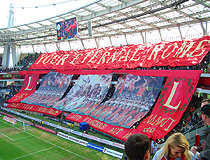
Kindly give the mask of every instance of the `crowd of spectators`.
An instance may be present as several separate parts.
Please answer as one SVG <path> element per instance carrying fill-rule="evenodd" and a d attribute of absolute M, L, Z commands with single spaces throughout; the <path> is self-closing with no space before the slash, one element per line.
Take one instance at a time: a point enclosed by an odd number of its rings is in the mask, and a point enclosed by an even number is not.
<path fill-rule="evenodd" d="M 0 55 L 0 66 L 2 66 L 2 59 L 3 59 Z"/>
<path fill-rule="evenodd" d="M 22 86 L 17 86 L 13 84 L 9 84 L 11 85 L 8 85 L 5 87 L 0 86 L 1 98 L 2 99 L 7 100 L 11 98 L 20 91 L 21 87 Z M 5 95 L 3 98 L 2 91 L 2 90 L 6 91 L 5 94 Z"/>
<path fill-rule="evenodd" d="M 210 50 L 208 53 L 200 63 L 196 65 L 188 66 L 178 66 L 174 67 L 166 66 L 156 66 L 149 68 L 141 67 L 135 68 L 138 70 L 203 70 L 204 73 L 210 73 Z"/>
<path fill-rule="evenodd" d="M 10 68 L 0 68 L 0 73 L 10 72 L 15 71 L 19 71 L 23 69 L 20 67 L 12 67 Z"/>
<path fill-rule="evenodd" d="M 16 71 L 28 70 L 28 67 L 35 62 L 35 60 L 42 54 L 40 53 L 35 53 L 33 54 L 29 54 L 25 57 L 22 59 L 20 59 L 14 67 L 6 68 L 0 68 L 0 73 L 2 73 Z M 2 66 L 2 57 L 0 57 L 0 66 Z"/>
<path fill-rule="evenodd" d="M 42 54 L 40 53 L 37 53 L 33 54 L 29 54 L 21 60 L 20 59 L 17 63 L 17 66 L 23 66 L 23 69 L 26 65 L 27 66 L 35 62 L 35 60 Z"/>
<path fill-rule="evenodd" d="M 10 89 L 9 93 L 5 95 L 5 99 L 7 100 L 11 98 L 20 91 L 21 87 L 22 86 L 10 86 L 12 85 L 8 86 L 8 89 Z"/>

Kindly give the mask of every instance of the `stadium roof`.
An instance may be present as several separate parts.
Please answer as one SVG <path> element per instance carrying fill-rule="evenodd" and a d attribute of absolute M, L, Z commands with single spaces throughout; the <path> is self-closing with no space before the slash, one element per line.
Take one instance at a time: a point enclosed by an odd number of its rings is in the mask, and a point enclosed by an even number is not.
<path fill-rule="evenodd" d="M 77 9 L 49 18 L 31 23 L 8 28 L 0 28 L 0 46 L 7 44 L 13 44 L 17 46 L 35 46 L 40 45 L 45 46 L 45 51 L 50 51 L 47 45 L 54 45 L 54 50 L 64 50 L 94 48 L 144 43 L 154 43 L 164 41 L 172 41 L 176 40 L 197 38 L 210 33 L 210 1 L 202 0 L 97 0 L 97 1 Z M 78 31 L 78 37 L 76 38 L 61 41 L 57 41 L 56 23 L 65 20 L 67 20 L 74 17 L 77 17 Z M 88 32 L 88 21 L 91 21 L 92 27 L 92 36 Z"/>

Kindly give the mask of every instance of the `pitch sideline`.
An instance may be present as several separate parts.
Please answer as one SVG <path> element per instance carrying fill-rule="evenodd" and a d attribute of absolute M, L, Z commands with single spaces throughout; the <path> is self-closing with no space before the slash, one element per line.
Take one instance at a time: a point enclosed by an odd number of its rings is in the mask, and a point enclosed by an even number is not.
<path fill-rule="evenodd" d="M 48 140 L 45 140 L 32 134 L 27 132 L 27 131 L 24 132 L 32 136 L 41 140 L 54 146 L 55 147 L 57 147 L 65 151 L 75 155 L 81 158 L 88 160 L 88 159 L 80 155 L 65 149 L 59 146 L 47 141 Z M 0 121 L 8 125 L 11 125 L 1 120 Z M 19 130 L 21 130 L 19 128 L 15 127 L 13 128 L 15 128 Z M 8 137 L 10 140 L 14 141 L 14 140 Z"/>

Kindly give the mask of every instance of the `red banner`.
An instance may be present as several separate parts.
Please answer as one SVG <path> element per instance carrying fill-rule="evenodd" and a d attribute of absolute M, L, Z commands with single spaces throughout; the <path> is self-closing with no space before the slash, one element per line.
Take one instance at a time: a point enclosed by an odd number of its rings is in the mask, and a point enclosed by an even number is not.
<path fill-rule="evenodd" d="M 132 134 L 137 133 L 141 133 L 146 135 L 150 138 L 154 139 L 161 139 L 178 124 L 191 99 L 199 79 L 202 71 L 170 71 L 170 74 L 166 75 L 169 71 L 162 71 L 149 71 L 151 76 L 156 76 L 160 75 L 168 77 L 164 87 L 154 108 L 150 116 L 145 119 L 138 125 L 137 129 L 127 129 L 123 127 L 111 125 L 88 116 L 76 114 L 71 113 L 66 119 L 72 121 L 80 123 L 81 122 L 86 122 L 92 127 L 104 133 L 121 140 L 124 141 Z M 134 72 L 135 74 L 139 74 L 139 72 Z M 147 74 L 145 71 L 143 74 Z"/>
<path fill-rule="evenodd" d="M 50 70 L 35 70 L 37 71 L 31 70 L 33 71 L 19 71 L 20 76 L 21 75 L 25 75 L 38 74 L 46 74 L 50 72 Z"/>
<path fill-rule="evenodd" d="M 186 73 L 188 77 L 183 78 L 178 75 L 175 77 L 168 77 L 163 89 L 150 116 L 149 116 L 145 119 L 138 125 L 137 130 L 150 137 L 154 139 L 160 139 L 162 138 L 177 125 L 186 109 L 187 108 L 195 89 L 199 79 L 202 72 L 203 71 L 194 71 L 194 73 L 190 74 Z"/>
<path fill-rule="evenodd" d="M 37 83 L 39 76 L 38 74 L 35 74 L 31 75 L 25 75 L 25 77 L 23 83 L 23 84 L 20 91 L 14 96 L 7 101 L 6 102 L 10 103 L 15 102 L 19 102 L 25 98 L 29 96 L 35 92 Z"/>
<path fill-rule="evenodd" d="M 121 127 L 108 124 L 102 121 L 100 121 L 89 116 L 82 115 L 71 113 L 70 115 L 66 117 L 66 120 L 73 121 L 78 123 L 82 122 L 86 122 L 88 123 L 90 127 L 94 128 L 99 131 L 105 134 L 109 135 L 118 139 L 122 141 L 125 141 L 130 135 L 135 133 L 137 131 L 133 129 L 129 129 Z"/>
<path fill-rule="evenodd" d="M 30 111 L 37 112 L 50 115 L 55 116 L 55 117 L 61 114 L 62 111 L 57 110 L 53 108 L 49 108 L 43 107 L 36 105 L 29 104 L 19 103 L 12 103 L 6 106 L 9 108 L 13 108 L 17 109 Z"/>
<path fill-rule="evenodd" d="M 74 51 L 58 51 L 51 53 L 44 53 L 39 56 L 29 69 L 52 69 L 63 70 L 86 69 L 123 69 L 133 69 L 139 67 L 164 66 L 173 66 L 171 67 L 180 66 L 188 66 L 195 65 L 201 62 L 206 55 L 210 49 L 210 36 L 205 36 L 198 39 L 177 41 L 171 42 L 162 42 L 155 44 L 147 44 L 131 45 L 120 47 L 111 47 L 90 49 Z"/>

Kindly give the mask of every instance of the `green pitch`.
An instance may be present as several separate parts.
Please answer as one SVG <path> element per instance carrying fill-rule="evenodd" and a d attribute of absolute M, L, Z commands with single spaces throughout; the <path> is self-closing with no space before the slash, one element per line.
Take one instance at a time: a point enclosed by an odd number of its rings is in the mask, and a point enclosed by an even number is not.
<path fill-rule="evenodd" d="M 3 115 L 0 119 L 0 160 L 81 160 L 85 159 L 92 160 L 117 160 L 117 158 L 110 156 L 94 150 L 88 148 L 74 143 L 61 138 L 57 136 L 43 131 L 33 127 L 27 128 L 25 133 L 21 124 L 13 126 L 12 124 L 2 119 Z"/>

